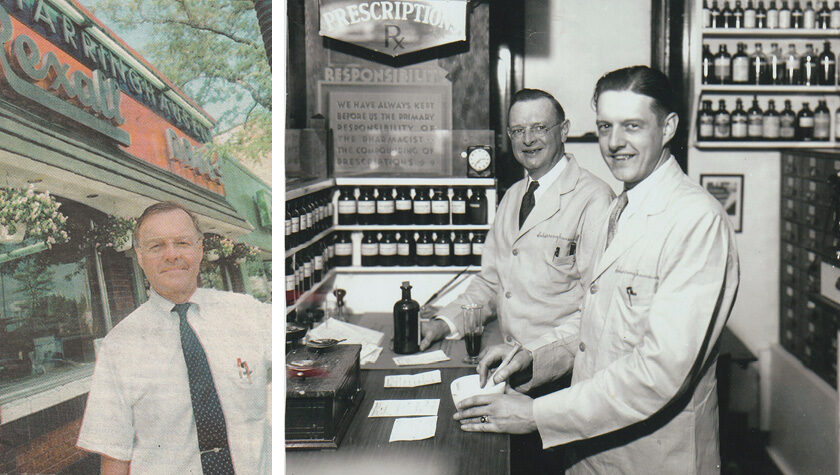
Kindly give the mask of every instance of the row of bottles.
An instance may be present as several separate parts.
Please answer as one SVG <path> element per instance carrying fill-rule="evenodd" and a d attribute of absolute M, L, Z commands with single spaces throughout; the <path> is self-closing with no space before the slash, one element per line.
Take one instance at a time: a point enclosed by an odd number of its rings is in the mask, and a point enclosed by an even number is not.
<path fill-rule="evenodd" d="M 436 231 L 438 232 L 405 230 L 406 231 L 364 232 L 361 243 L 361 266 L 455 266 L 480 265 L 486 233 L 482 231 L 475 231 L 471 239 L 468 231 Z"/>
<path fill-rule="evenodd" d="M 804 10 L 800 1 L 796 0 L 792 1 L 792 6 L 787 0 L 782 0 L 777 9 L 777 1 L 770 0 L 766 9 L 763 0 L 755 3 L 751 0 L 747 0 L 743 8 L 741 0 L 736 0 L 733 8 L 728 0 L 720 0 L 721 9 L 717 0 L 705 0 L 703 7 L 703 24 L 705 28 L 728 28 L 811 29 L 833 29 L 840 28 L 840 2 L 835 1 L 834 6 L 830 10 L 828 1 L 806 1 Z"/>
<path fill-rule="evenodd" d="M 715 140 L 758 141 L 771 140 L 794 141 L 829 141 L 832 128 L 831 115 L 825 100 L 819 100 L 817 107 L 812 112 L 809 102 L 804 101 L 799 112 L 793 112 L 791 100 L 785 99 L 783 111 L 776 111 L 774 99 L 768 100 L 766 109 L 762 110 L 757 97 L 753 97 L 751 109 L 745 111 L 742 99 L 735 99 L 735 109 L 730 113 L 727 109 L 726 99 L 719 99 L 717 110 L 712 110 L 712 100 L 703 100 L 698 116 L 698 140 L 704 141 Z M 840 128 L 836 128 L 836 124 L 840 123 L 840 107 L 835 113 L 835 137 L 840 138 Z"/>
<path fill-rule="evenodd" d="M 838 59 L 831 50 L 830 42 L 825 40 L 822 52 L 817 55 L 811 43 L 807 44 L 803 53 L 798 55 L 795 44 L 789 44 L 787 53 L 783 53 L 778 43 L 771 43 L 769 52 L 765 56 L 761 43 L 756 43 L 754 50 L 748 52 L 746 43 L 737 43 L 737 53 L 730 55 L 726 44 L 719 44 L 717 53 L 713 54 L 709 44 L 703 44 L 701 75 L 703 84 L 727 84 L 833 86 L 837 84 L 836 64 Z"/>
<path fill-rule="evenodd" d="M 342 186 L 340 190 L 337 205 L 338 225 L 446 225 L 487 224 L 487 215 L 488 205 L 485 192 L 482 188 L 468 189 L 464 187 L 452 187 L 451 192 L 445 187 L 403 187 L 383 186 L 378 188 L 362 186 L 358 188 Z"/>
<path fill-rule="evenodd" d="M 324 190 L 294 200 L 286 201 L 285 220 L 285 248 L 289 249 L 309 241 L 318 234 L 326 230 L 332 225 L 334 212 L 330 190 Z"/>
<path fill-rule="evenodd" d="M 286 304 L 289 306 L 294 304 L 302 294 L 320 283 L 330 269 L 340 264 L 336 254 L 335 236 L 331 234 L 297 252 L 292 256 L 286 258 L 285 265 Z"/>

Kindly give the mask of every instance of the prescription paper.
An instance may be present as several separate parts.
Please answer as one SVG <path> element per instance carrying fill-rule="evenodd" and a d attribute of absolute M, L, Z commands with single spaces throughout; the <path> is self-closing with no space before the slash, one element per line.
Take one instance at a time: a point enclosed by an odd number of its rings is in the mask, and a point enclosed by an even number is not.
<path fill-rule="evenodd" d="M 441 383 L 441 374 L 440 370 L 435 370 L 421 373 L 402 375 L 387 375 L 384 379 L 384 387 L 390 388 L 415 387 L 439 383 Z"/>
<path fill-rule="evenodd" d="M 402 418 L 395 419 L 390 437 L 389 442 L 422 440 L 434 437 L 436 430 L 438 416 Z"/>
<path fill-rule="evenodd" d="M 375 400 L 368 417 L 397 417 L 420 416 L 436 416 L 439 408 L 440 399 L 403 399 L 399 400 Z"/>
<path fill-rule="evenodd" d="M 394 363 L 399 366 L 415 365 L 430 364 L 443 361 L 446 361 L 450 359 L 442 350 L 434 350 L 436 351 L 405 356 L 393 357 Z"/>

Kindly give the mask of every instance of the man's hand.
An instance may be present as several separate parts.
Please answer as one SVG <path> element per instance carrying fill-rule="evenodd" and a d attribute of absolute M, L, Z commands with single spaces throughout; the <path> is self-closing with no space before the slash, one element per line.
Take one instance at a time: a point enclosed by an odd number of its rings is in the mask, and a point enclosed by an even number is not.
<path fill-rule="evenodd" d="M 420 352 L 425 350 L 434 343 L 444 338 L 449 332 L 449 327 L 445 322 L 438 319 L 434 319 L 423 323 L 421 328 L 422 338 L 420 345 Z"/>
<path fill-rule="evenodd" d="M 454 414 L 453 418 L 461 423 L 461 430 L 472 432 L 490 432 L 520 434 L 525 434 L 537 430 L 537 426 L 533 416 L 533 400 L 529 397 L 511 390 L 505 394 L 481 395 L 473 396 L 462 401 L 458 406 L 459 411 Z"/>
<path fill-rule="evenodd" d="M 498 344 L 493 346 L 483 349 L 479 355 L 480 361 L 477 367 L 477 371 L 480 376 L 480 387 L 484 387 L 489 377 L 491 368 L 497 366 L 505 357 L 512 347 L 506 344 Z M 526 368 L 532 363 L 533 359 L 531 352 L 525 348 L 520 348 L 508 364 L 494 372 L 492 378 L 493 385 L 507 380 L 513 374 Z"/>

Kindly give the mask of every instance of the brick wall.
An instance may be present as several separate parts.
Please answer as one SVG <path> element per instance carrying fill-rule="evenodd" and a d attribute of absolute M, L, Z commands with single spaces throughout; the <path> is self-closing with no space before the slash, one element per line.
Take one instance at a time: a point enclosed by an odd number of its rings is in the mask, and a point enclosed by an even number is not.
<path fill-rule="evenodd" d="M 87 395 L 85 394 L 44 410 L 0 426 L 0 474 L 51 474 L 66 473 L 74 467 L 97 465 L 98 456 L 89 454 L 75 448 L 83 414 Z"/>
<path fill-rule="evenodd" d="M 115 325 L 131 312 L 139 305 L 135 295 L 133 280 L 134 269 L 131 258 L 124 253 L 117 252 L 112 249 L 104 249 L 101 254 L 103 271 L 106 284 L 112 322 Z"/>

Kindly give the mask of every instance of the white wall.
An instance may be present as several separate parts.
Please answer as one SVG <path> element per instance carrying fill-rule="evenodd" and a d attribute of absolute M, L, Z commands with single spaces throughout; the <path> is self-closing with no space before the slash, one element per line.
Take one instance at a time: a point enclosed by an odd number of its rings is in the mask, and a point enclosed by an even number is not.
<path fill-rule="evenodd" d="M 591 96 L 598 78 L 605 73 L 618 68 L 639 64 L 650 64 L 650 18 L 651 10 L 649 1 L 583 0 L 525 0 L 526 36 L 524 71 L 524 87 L 543 89 L 553 94 L 563 106 L 571 122 L 570 136 L 579 136 L 587 132 L 594 132 L 595 114 L 591 107 Z"/>

